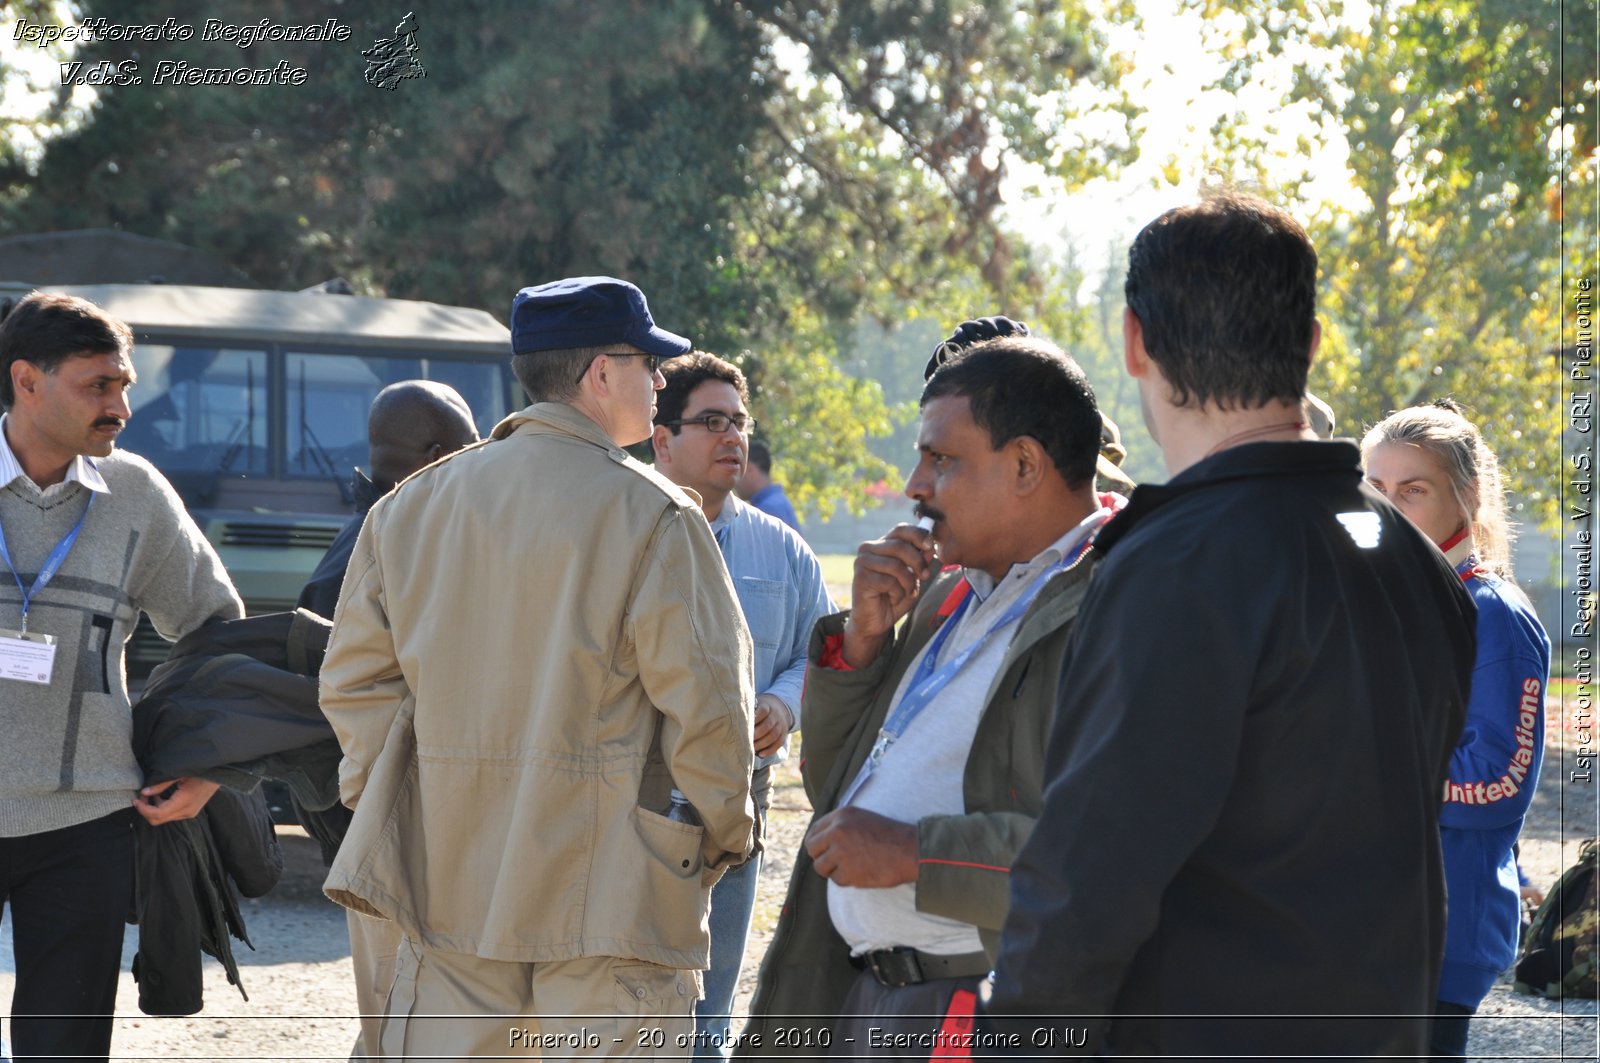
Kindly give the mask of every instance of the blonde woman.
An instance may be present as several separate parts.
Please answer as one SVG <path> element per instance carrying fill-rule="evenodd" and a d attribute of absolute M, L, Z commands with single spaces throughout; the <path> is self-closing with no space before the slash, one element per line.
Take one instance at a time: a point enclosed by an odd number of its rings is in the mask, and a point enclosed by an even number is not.
<path fill-rule="evenodd" d="M 1550 643 L 1527 598 L 1513 582 L 1503 490 L 1497 458 L 1453 401 L 1397 411 L 1368 432 L 1361 444 L 1367 479 L 1445 553 L 1478 605 L 1477 652 L 1466 724 L 1452 758 L 1440 817 L 1448 900 L 1446 949 L 1431 1035 L 1434 1059 L 1463 1059 L 1469 1021 L 1495 980 L 1514 960 L 1520 924 L 1519 884 L 1513 849 L 1537 784 L 1543 750 L 1545 689 L 1549 673 Z"/>

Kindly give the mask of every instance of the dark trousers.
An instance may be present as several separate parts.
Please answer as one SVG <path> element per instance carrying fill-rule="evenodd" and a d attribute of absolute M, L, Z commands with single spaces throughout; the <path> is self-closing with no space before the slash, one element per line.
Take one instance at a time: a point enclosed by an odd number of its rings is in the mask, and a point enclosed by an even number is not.
<path fill-rule="evenodd" d="M 975 991 L 982 976 L 936 979 L 905 987 L 885 987 L 868 971 L 862 971 L 853 983 L 832 1031 L 831 1055 L 843 1058 L 902 1058 L 927 1060 L 932 1052 L 923 1043 L 941 1028 L 954 993 L 960 989 Z M 899 1035 L 911 1035 L 912 1040 L 902 1046 L 894 1044 Z"/>
<path fill-rule="evenodd" d="M 133 812 L 131 808 L 90 822 L 33 835 L 0 838 L 0 904 L 9 905 L 14 933 L 15 987 L 10 1010 L 10 1050 L 16 1063 L 36 1057 L 104 1061 L 109 1053 L 125 924 L 132 903 L 134 855 Z"/>
<path fill-rule="evenodd" d="M 1436 1002 L 1429 1033 L 1430 1039 L 1429 1052 L 1435 1063 L 1464 1060 L 1467 1046 L 1469 1021 L 1476 1009 L 1440 1000 Z"/>

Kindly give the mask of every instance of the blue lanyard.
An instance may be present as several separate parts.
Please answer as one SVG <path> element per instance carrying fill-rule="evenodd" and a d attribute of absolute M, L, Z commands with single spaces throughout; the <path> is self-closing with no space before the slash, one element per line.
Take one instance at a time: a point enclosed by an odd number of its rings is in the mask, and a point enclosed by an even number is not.
<path fill-rule="evenodd" d="M 1085 553 L 1092 543 L 1095 535 L 1091 534 L 1062 560 L 1046 568 L 986 631 L 941 666 L 936 661 L 944 643 L 963 617 L 976 595 L 969 592 L 930 641 L 905 694 L 886 720 L 862 768 L 835 807 L 844 807 L 863 786 L 889 747 L 902 736 L 916 718 L 989 640 L 997 632 L 1020 619 L 1031 606 L 1039 591 L 1052 576 L 1070 567 Z"/>
<path fill-rule="evenodd" d="M 57 573 L 64 563 L 84 526 L 95 496 L 91 490 L 83 512 L 76 524 L 53 549 L 35 578 L 31 589 L 24 589 L 20 577 L 11 559 L 4 536 L 3 527 L 0 527 L 0 555 L 11 572 L 22 597 L 22 616 L 21 631 L 26 634 L 28 616 L 31 600 L 41 592 Z"/>

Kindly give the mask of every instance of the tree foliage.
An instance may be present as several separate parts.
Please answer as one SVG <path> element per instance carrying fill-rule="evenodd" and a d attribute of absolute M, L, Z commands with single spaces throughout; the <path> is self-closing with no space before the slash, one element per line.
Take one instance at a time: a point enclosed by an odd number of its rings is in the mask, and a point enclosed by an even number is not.
<path fill-rule="evenodd" d="M 1346 171 L 1354 202 L 1306 204 L 1323 271 L 1322 308 L 1328 327 L 1312 379 L 1352 435 L 1396 408 L 1451 395 L 1484 427 L 1531 519 L 1555 520 L 1557 464 L 1562 426 L 1558 356 L 1563 223 L 1570 229 L 1590 224 L 1562 214 L 1563 197 L 1595 181 L 1594 127 L 1582 101 L 1595 91 L 1595 55 L 1574 12 L 1515 0 L 1377 0 L 1357 22 L 1343 5 L 1304 2 L 1223 4 L 1201 3 L 1220 23 L 1218 42 L 1234 59 L 1224 80 L 1234 88 L 1265 74 L 1270 55 L 1296 61 L 1283 106 L 1304 108 L 1321 132 L 1301 141 L 1306 171 L 1283 190 L 1293 197 L 1347 148 Z M 1222 173 L 1258 177 L 1274 131 L 1233 118 L 1227 127 L 1231 150 L 1213 161 Z"/>
<path fill-rule="evenodd" d="M 488 307 L 501 314 L 517 287 L 560 276 L 610 272 L 638 282 L 663 323 L 747 364 L 757 385 L 754 407 L 799 504 L 862 503 L 867 486 L 890 471 L 864 441 L 894 427 L 878 381 L 849 379 L 835 364 L 859 314 L 960 317 L 1001 309 L 1030 314 L 1058 299 L 1034 250 L 1000 225 L 1001 186 L 1014 162 L 1037 166 L 1064 191 L 1129 155 L 1126 132 L 1085 141 L 1073 120 L 1091 110 L 1123 124 L 1130 109 L 1114 92 L 1117 70 L 1098 61 L 1095 32 L 1081 0 L 871 0 L 849 5 L 767 0 L 468 1 L 417 13 L 422 77 L 386 91 L 365 83 L 360 49 L 392 34 L 396 12 L 360 4 L 326 9 L 354 29 L 346 44 L 185 42 L 87 44 L 76 59 L 138 62 L 145 84 L 102 89 L 87 122 L 54 140 L 37 169 L 0 143 L 0 232 L 115 226 L 216 251 L 269 287 L 300 287 L 339 273 L 364 292 Z M 84 0 L 82 13 L 127 22 L 305 23 L 313 9 L 291 0 Z M 305 84 L 254 88 L 154 85 L 151 77 L 162 58 L 204 67 L 305 67 Z M 55 117 L 72 110 L 64 92 Z"/>

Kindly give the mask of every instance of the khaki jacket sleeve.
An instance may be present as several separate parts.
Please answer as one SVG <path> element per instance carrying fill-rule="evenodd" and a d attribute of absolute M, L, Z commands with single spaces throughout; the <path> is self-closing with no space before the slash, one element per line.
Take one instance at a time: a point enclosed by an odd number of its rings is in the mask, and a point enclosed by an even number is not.
<path fill-rule="evenodd" d="M 319 688 L 321 708 L 334 730 L 344 755 L 339 772 L 341 802 L 353 809 L 366 786 L 370 772 L 401 707 L 411 702 L 411 692 L 400 668 L 386 612 L 382 571 L 376 556 L 374 532 L 387 509 L 380 500 L 364 524 L 356 541 L 339 598 L 332 634 L 320 673 Z"/>
<path fill-rule="evenodd" d="M 674 505 L 662 513 L 637 579 L 628 619 L 637 653 L 640 681 L 661 717 L 661 751 L 672 780 L 700 816 L 704 829 L 702 854 L 708 877 L 743 861 L 753 850 L 755 821 L 749 786 L 754 763 L 752 642 L 715 539 L 700 511 Z"/>

